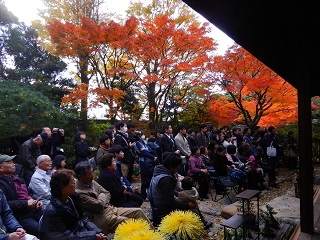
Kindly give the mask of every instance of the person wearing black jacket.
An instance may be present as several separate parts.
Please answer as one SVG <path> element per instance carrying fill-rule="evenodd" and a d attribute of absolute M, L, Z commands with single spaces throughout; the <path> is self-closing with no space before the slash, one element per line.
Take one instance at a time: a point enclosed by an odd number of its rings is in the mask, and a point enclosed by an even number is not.
<path fill-rule="evenodd" d="M 51 193 L 52 197 L 49 204 L 45 210 L 41 220 L 39 233 L 40 239 L 51 240 L 59 239 L 60 240 L 99 240 L 106 239 L 106 237 L 98 227 L 94 223 L 90 222 L 85 215 L 84 217 L 81 199 L 79 195 L 75 194 L 75 186 L 74 171 L 67 169 L 62 169 L 54 172 L 50 181 Z"/>
<path fill-rule="evenodd" d="M 163 217 L 164 217 L 172 211 L 177 210 L 190 210 L 199 215 L 198 207 L 196 202 L 185 202 L 180 200 L 176 197 L 178 194 L 176 191 L 177 181 L 176 174 L 182 163 L 181 155 L 168 152 L 163 155 L 163 164 L 155 167 L 148 194 L 152 209 L 153 220 L 153 224 L 156 228 L 159 225 Z M 205 223 L 205 227 L 209 227 L 213 224 L 209 222 Z"/>
<path fill-rule="evenodd" d="M 116 172 L 116 161 L 114 158 L 114 154 L 110 153 L 103 155 L 100 159 L 99 163 L 100 167 L 100 174 L 97 181 L 103 188 L 110 192 L 111 196 L 110 203 L 115 206 L 118 207 L 136 208 L 141 206 L 143 202 L 143 198 L 136 195 L 136 193 L 129 191 L 125 185 L 121 182 L 121 178 Z"/>
<path fill-rule="evenodd" d="M 88 161 L 89 157 L 91 153 L 90 147 L 88 145 L 85 141 L 86 137 L 86 135 L 83 131 L 79 131 L 76 133 L 75 140 L 76 141 L 74 145 L 75 151 L 75 159 L 74 168 L 76 164 L 82 161 Z"/>
<path fill-rule="evenodd" d="M 132 177 L 133 171 L 131 171 L 131 168 L 133 168 L 134 161 L 134 157 L 132 153 L 135 143 L 134 141 L 130 141 L 127 134 L 127 124 L 124 122 L 119 122 L 116 126 L 117 130 L 114 141 L 114 145 L 120 145 L 123 149 L 124 154 L 124 158 L 121 161 L 121 170 L 123 175 L 131 182 L 132 182 Z"/>
<path fill-rule="evenodd" d="M 0 188 L 6 196 L 8 203 L 15 217 L 27 232 L 33 235 L 38 236 L 38 223 L 43 213 L 43 206 L 41 202 L 34 199 L 29 195 L 27 187 L 25 183 L 24 179 L 18 177 L 14 175 L 15 169 L 15 165 L 13 162 L 14 156 L 0 155 Z"/>
<path fill-rule="evenodd" d="M 46 133 L 48 136 L 48 142 L 46 145 L 42 145 L 40 148 L 42 154 L 49 155 L 53 160 L 56 155 L 61 154 L 61 149 L 60 149 L 57 147 L 64 143 L 65 138 L 64 133 L 64 129 L 54 128 L 52 130 L 48 127 L 42 127 L 41 129 L 41 133 Z"/>

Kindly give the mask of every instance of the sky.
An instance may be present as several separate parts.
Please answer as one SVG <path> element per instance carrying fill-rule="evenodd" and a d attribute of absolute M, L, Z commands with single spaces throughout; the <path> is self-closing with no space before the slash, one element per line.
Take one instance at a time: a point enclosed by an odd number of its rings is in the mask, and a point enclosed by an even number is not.
<path fill-rule="evenodd" d="M 12 13 L 20 19 L 18 20 L 27 23 L 25 24 L 30 24 L 34 20 L 38 19 L 37 13 L 37 9 L 43 8 L 43 4 L 41 0 L 5 0 L 5 4 L 10 12 L 14 12 Z M 224 54 L 225 50 L 235 42 L 221 31 L 213 25 L 211 23 L 211 30 L 212 28 L 211 34 L 212 38 L 216 40 L 219 45 L 217 54 Z M 123 13 L 127 8 L 129 6 L 130 0 L 106 0 L 109 11 L 120 13 Z M 207 20 L 200 15 L 199 14 L 199 20 L 203 22 Z"/>

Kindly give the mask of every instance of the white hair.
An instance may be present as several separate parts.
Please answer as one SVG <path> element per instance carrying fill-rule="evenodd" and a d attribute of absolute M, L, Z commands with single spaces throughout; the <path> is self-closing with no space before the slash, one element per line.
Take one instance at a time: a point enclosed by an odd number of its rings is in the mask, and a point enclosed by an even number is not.
<path fill-rule="evenodd" d="M 46 155 L 41 155 L 37 158 L 36 163 L 37 165 L 41 162 L 46 160 L 47 158 L 51 159 L 50 156 Z"/>

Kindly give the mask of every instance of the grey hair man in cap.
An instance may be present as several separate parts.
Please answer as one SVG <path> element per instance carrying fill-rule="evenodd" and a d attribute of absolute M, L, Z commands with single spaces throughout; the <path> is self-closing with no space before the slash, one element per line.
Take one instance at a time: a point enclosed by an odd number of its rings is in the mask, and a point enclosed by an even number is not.
<path fill-rule="evenodd" d="M 15 165 L 13 161 L 16 155 L 12 156 L 6 155 L 0 155 L 0 188 L 6 196 L 8 203 L 15 217 L 26 231 L 31 234 L 36 235 L 38 234 L 38 224 L 43 212 L 42 211 L 42 203 L 33 198 L 29 195 L 27 187 L 24 180 L 14 175 L 15 171 Z"/>
<path fill-rule="evenodd" d="M 32 176 L 29 186 L 29 188 L 32 192 L 32 196 L 43 203 L 43 210 L 50 202 L 51 194 L 50 189 L 51 191 L 50 184 L 51 177 L 52 161 L 49 155 L 41 155 L 37 158 L 36 162 L 37 166 L 36 170 Z"/>
<path fill-rule="evenodd" d="M 45 133 L 40 133 L 42 134 L 38 134 L 35 138 L 31 138 L 23 143 L 19 148 L 18 159 L 17 163 L 21 164 L 22 165 L 22 169 L 19 175 L 21 177 L 25 180 L 27 185 L 29 185 L 31 177 L 33 174 L 36 168 L 36 161 L 37 157 L 41 155 L 41 151 L 40 148 L 42 145 L 46 145 L 48 142 L 48 135 Z"/>

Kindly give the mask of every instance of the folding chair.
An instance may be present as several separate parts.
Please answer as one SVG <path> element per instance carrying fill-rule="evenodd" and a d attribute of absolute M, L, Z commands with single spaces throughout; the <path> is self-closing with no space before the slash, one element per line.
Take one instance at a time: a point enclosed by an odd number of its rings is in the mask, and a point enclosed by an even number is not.
<path fill-rule="evenodd" d="M 221 187 L 222 186 L 223 191 L 222 195 L 218 200 L 217 197 L 217 190 L 216 190 L 214 202 L 218 201 L 222 199 L 223 199 L 226 195 L 229 200 L 231 204 L 232 202 L 232 201 L 229 194 L 233 191 L 237 194 L 238 192 L 237 190 L 238 184 L 230 180 L 229 176 L 215 176 L 213 180 L 217 181 L 217 185 L 218 183 Z"/>

